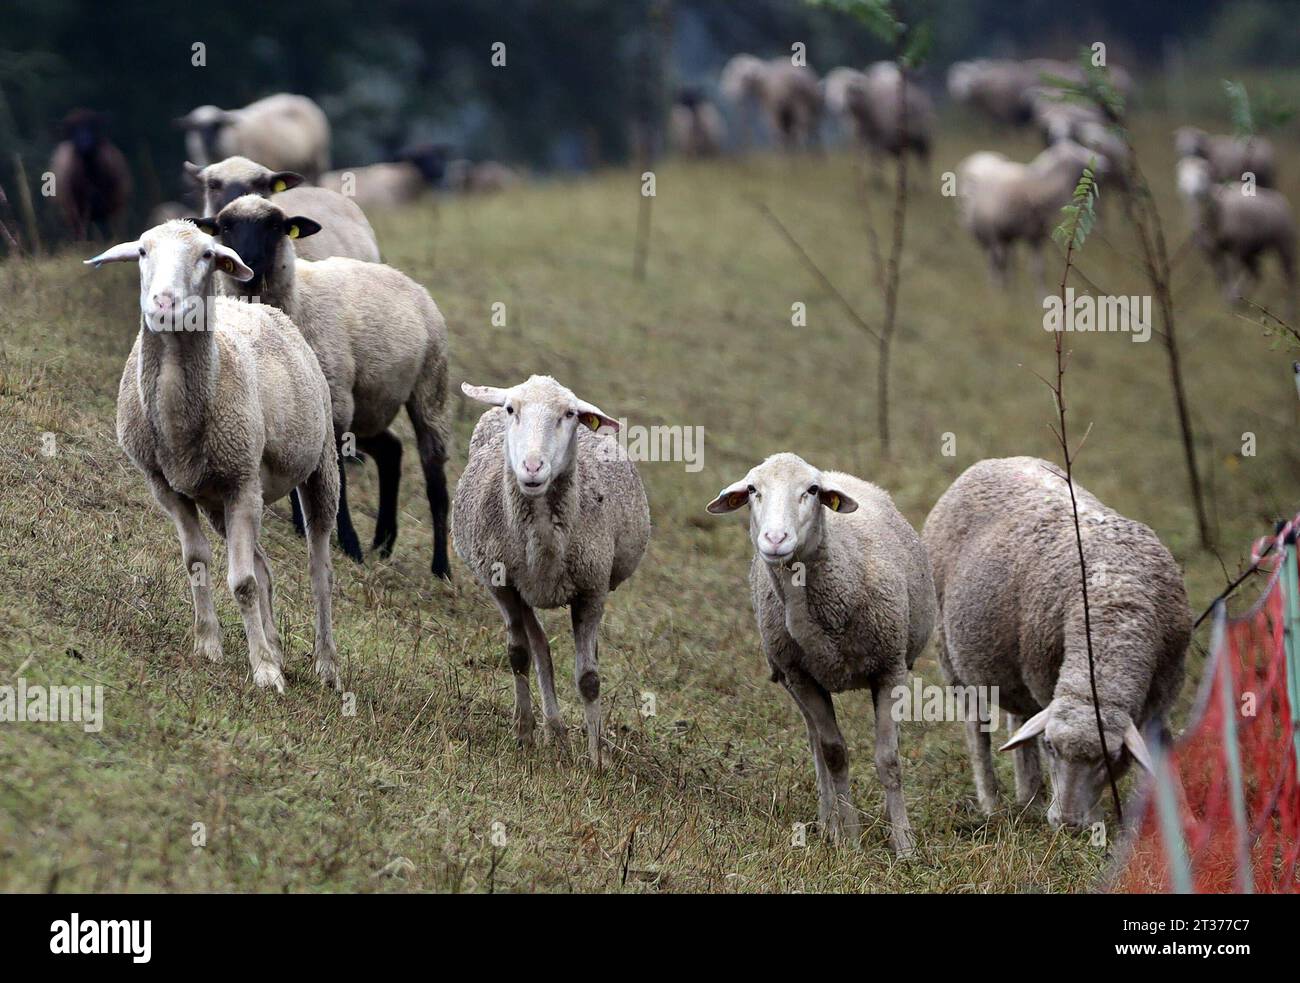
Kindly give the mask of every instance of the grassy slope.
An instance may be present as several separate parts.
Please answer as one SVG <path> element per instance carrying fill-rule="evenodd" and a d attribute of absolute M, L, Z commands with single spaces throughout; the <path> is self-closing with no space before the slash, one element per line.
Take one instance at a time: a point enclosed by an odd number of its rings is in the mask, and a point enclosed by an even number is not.
<path fill-rule="evenodd" d="M 767 681 L 746 596 L 748 542 L 741 525 L 702 514 L 713 493 L 764 455 L 783 448 L 883 483 L 915 524 L 959 471 L 985 455 L 1053 454 L 1050 398 L 1030 370 L 1047 371 L 1052 345 L 1025 273 L 1006 295 L 989 288 L 981 258 L 930 181 L 913 206 L 894 375 L 895 459 L 881 461 L 874 442 L 874 353 L 749 203 L 767 200 L 873 321 L 878 318 L 850 161 L 846 158 L 661 167 L 649 279 L 641 285 L 628 276 L 638 181 L 627 171 L 422 208 L 378 222 L 387 259 L 429 285 L 452 325 L 452 379 L 504 385 L 543 371 L 632 422 L 706 426 L 705 470 L 644 463 L 656 534 L 639 574 L 615 596 L 604 621 L 603 688 L 616 763 L 601 776 L 547 748 L 519 753 L 510 733 L 511 687 L 497 611 L 458 566 L 454 587 L 431 582 L 427 511 L 413 447 L 407 444 L 401 537 L 393 561 L 356 567 L 339 558 L 336 628 L 357 715 L 315 684 L 307 659 L 312 634 L 304 548 L 281 515 L 265 522 L 288 658 L 289 693 L 281 699 L 252 689 L 237 615 L 223 586 L 218 594 L 228 663 L 218 667 L 191 661 L 190 606 L 171 524 L 151 506 L 143 482 L 113 443 L 113 409 L 120 366 L 134 335 L 135 271 L 80 267 L 81 250 L 31 266 L 0 267 L 0 447 L 0 681 L 101 682 L 107 689 L 107 726 L 95 736 L 69 725 L 0 726 L 0 887 L 12 890 L 505 890 L 1085 890 L 1104 863 L 1104 852 L 1010 813 L 987 822 L 976 812 L 959 723 L 904 724 L 905 781 L 923 859 L 895 865 L 884 843 L 881 796 L 871 763 L 871 711 L 862 693 L 840 698 L 858 800 L 870 823 L 861 852 L 790 848 L 792 823 L 815 818 L 813 777 L 802 724 L 786 696 Z M 1285 358 L 1220 305 L 1199 257 L 1190 257 L 1180 277 L 1181 334 L 1193 408 L 1227 567 L 1234 568 L 1248 539 L 1296 501 L 1295 398 Z M 1077 431 L 1094 422 L 1079 478 L 1113 506 L 1154 526 L 1184 565 L 1197 607 L 1223 584 L 1219 560 L 1197 550 L 1161 346 L 1112 335 L 1077 337 L 1068 383 Z M 1109 223 L 1084 251 L 1082 268 L 1111 293 L 1140 292 L 1132 242 L 1111 207 Z M 1183 239 L 1163 118 L 1139 131 L 1174 244 Z M 567 616 L 549 613 L 569 721 L 578 723 Z M 354 469 L 353 498 L 362 530 L 369 530 L 375 501 L 373 470 Z M 456 393 L 455 478 L 477 412 Z M 940 172 L 990 138 L 949 136 L 936 154 Z M 1258 457 L 1238 459 L 1243 430 L 1258 434 Z M 792 302 L 808 303 L 808 328 L 790 327 Z M 640 693 L 656 693 L 658 716 L 639 716 Z M 58 434 L 57 456 L 39 454 L 42 431 Z M 507 304 L 508 327 L 490 326 L 493 302 Z M 191 846 L 192 823 L 206 823 L 207 847 Z M 943 433 L 956 434 L 956 457 L 940 455 Z M 504 823 L 505 849 L 491 846 L 493 823 Z M 932 656 L 917 668 L 937 681 Z M 1027 137 L 1009 151 L 1028 157 Z"/>

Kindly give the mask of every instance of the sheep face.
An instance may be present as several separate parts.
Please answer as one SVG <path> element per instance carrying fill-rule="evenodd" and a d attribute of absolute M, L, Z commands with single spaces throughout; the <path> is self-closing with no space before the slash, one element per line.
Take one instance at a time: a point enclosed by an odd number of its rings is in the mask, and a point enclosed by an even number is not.
<path fill-rule="evenodd" d="M 62 127 L 64 138 L 70 142 L 78 154 L 85 157 L 93 153 L 103 139 L 105 119 L 102 114 L 89 110 L 74 110 L 64 119 Z"/>
<path fill-rule="evenodd" d="M 783 453 L 772 456 L 751 470 L 746 477 L 726 488 L 706 508 L 713 514 L 732 512 L 747 504 L 750 508 L 750 538 L 758 555 L 769 565 L 778 566 L 812 556 L 820 545 L 823 536 L 825 510 L 848 513 L 857 510 L 858 504 L 842 490 L 826 486 L 821 472 L 794 454 Z"/>
<path fill-rule="evenodd" d="M 1086 828 L 1100 818 L 1100 800 L 1109 782 L 1094 710 L 1090 701 L 1056 698 L 1044 710 L 1029 719 L 1001 749 L 1005 751 L 1028 744 L 1039 737 L 1047 756 L 1053 793 L 1047 820 L 1053 827 Z M 1134 760 L 1149 771 L 1151 767 L 1149 752 L 1139 731 L 1126 713 L 1103 708 L 1102 717 L 1111 764 L 1117 780 Z"/>
<path fill-rule="evenodd" d="M 235 156 L 202 168 L 188 161 L 184 164 L 186 171 L 203 193 L 204 214 L 213 215 L 238 198 L 249 194 L 264 198 L 300 185 L 305 180 L 302 175 L 292 171 L 273 171 L 246 158 Z"/>
<path fill-rule="evenodd" d="M 196 108 L 186 115 L 175 120 L 175 125 L 186 131 L 186 148 L 190 157 L 206 163 L 219 157 L 218 140 L 221 130 L 235 120 L 234 114 L 213 105 L 205 105 Z"/>
<path fill-rule="evenodd" d="M 508 389 L 462 383 L 462 391 L 472 399 L 494 406 L 503 407 L 507 418 L 504 443 L 506 465 L 520 492 L 529 498 L 545 495 L 554 480 L 572 470 L 576 457 L 578 426 L 585 426 L 596 433 L 613 434 L 619 430 L 619 423 L 592 404 L 585 402 L 549 376 L 533 376 L 524 383 Z"/>
<path fill-rule="evenodd" d="M 277 205 L 255 195 L 246 195 L 225 206 L 216 217 L 199 219 L 195 222 L 202 231 L 214 236 L 240 256 L 258 282 L 264 284 L 278 265 L 284 240 L 308 237 L 321 230 L 319 223 L 303 216 L 288 216 Z"/>
<path fill-rule="evenodd" d="M 85 262 L 97 268 L 104 263 L 137 261 L 140 269 L 140 307 L 144 324 L 153 332 L 204 329 L 205 299 L 212 294 L 211 279 L 214 271 L 219 270 L 241 281 L 249 280 L 254 274 L 233 250 L 215 241 L 189 221 L 178 220 L 150 229 L 137 240 L 119 244 Z"/>

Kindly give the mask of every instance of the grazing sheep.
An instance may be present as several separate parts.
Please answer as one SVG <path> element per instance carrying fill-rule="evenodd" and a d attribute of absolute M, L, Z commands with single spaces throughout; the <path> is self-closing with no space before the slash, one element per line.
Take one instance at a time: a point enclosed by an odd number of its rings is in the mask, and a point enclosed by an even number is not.
<path fill-rule="evenodd" d="M 1245 139 L 1227 135 L 1211 135 L 1195 127 L 1182 127 L 1175 132 L 1175 147 L 1179 158 L 1198 157 L 1209 162 L 1211 179 L 1214 183 L 1243 181 L 1245 172 L 1254 173 L 1257 186 L 1274 187 L 1276 178 L 1276 156 L 1273 143 L 1266 138 L 1255 136 Z"/>
<path fill-rule="evenodd" d="M 329 167 L 331 134 L 327 118 L 315 102 L 301 95 L 275 94 L 236 110 L 223 110 L 211 105 L 200 106 L 174 122 L 186 132 L 187 156 L 201 167 L 235 156 L 246 157 L 274 171 L 290 170 L 302 174 L 309 183 L 315 183 Z"/>
<path fill-rule="evenodd" d="M 422 144 L 402 150 L 396 161 L 331 171 L 321 176 L 321 186 L 340 193 L 366 208 L 392 208 L 415 201 L 427 190 L 438 186 L 443 180 L 448 166 L 446 145 Z"/>
<path fill-rule="evenodd" d="M 866 77 L 863 72 L 847 67 L 838 67 L 828 72 L 821 82 L 823 105 L 828 114 L 839 121 L 858 144 L 865 145 L 869 142 L 869 126 L 866 89 Z"/>
<path fill-rule="evenodd" d="M 1070 199 L 1084 168 L 1092 162 L 1096 176 L 1103 180 L 1109 171 L 1108 162 L 1096 153 L 1070 141 L 1061 141 L 1050 146 L 1028 164 L 1014 162 L 995 152 L 980 152 L 963 160 L 957 170 L 960 221 L 988 253 L 992 277 L 1003 287 L 1008 282 L 1010 251 L 1017 241 L 1024 241 L 1030 248 L 1037 279 L 1042 282 L 1044 276 L 1042 246 L 1059 220 L 1059 211 Z"/>
<path fill-rule="evenodd" d="M 191 584 L 195 619 L 195 652 L 217 662 L 222 658 L 220 632 L 208 577 L 213 555 L 197 517 L 200 510 L 227 545 L 229 587 L 242 613 L 255 685 L 284 691 L 283 656 L 272 607 L 273 586 L 268 558 L 258 542 L 263 508 L 298 487 L 307 515 L 310 576 L 316 609 L 315 670 L 323 682 L 340 688 L 331 623 L 332 570 L 328 542 L 337 504 L 338 478 L 330 422 L 329 391 L 317 359 L 287 316 L 269 307 L 212 296 L 216 270 L 245 281 L 254 275 L 238 255 L 186 221 L 174 221 L 147 231 L 137 241 L 120 244 L 86 262 L 93 265 L 137 261 L 140 268 L 140 330 L 121 377 L 117 408 L 117 441 L 147 479 L 155 499 L 174 520 Z"/>
<path fill-rule="evenodd" d="M 106 135 L 106 117 L 92 110 L 78 109 L 69 113 L 62 123 L 63 138 L 53 152 L 49 167 L 55 178 L 54 190 L 70 234 L 77 240 L 84 240 L 92 226 L 99 226 L 104 235 L 111 235 L 115 224 L 122 215 L 132 192 L 132 179 L 125 157 Z"/>
<path fill-rule="evenodd" d="M 1046 88 L 1036 88 L 1030 97 L 1034 122 L 1042 135 L 1045 147 L 1064 140 L 1074 139 L 1076 130 L 1087 124 L 1105 125 L 1105 117 L 1093 106 L 1059 98 L 1054 90 Z"/>
<path fill-rule="evenodd" d="M 684 87 L 677 95 L 669 117 L 669 133 L 671 145 L 684 156 L 696 158 L 712 157 L 720 154 L 725 136 L 725 124 L 717 108 L 698 88 Z"/>
<path fill-rule="evenodd" d="M 862 121 L 862 130 L 868 146 L 877 157 L 882 151 L 896 157 L 910 149 L 927 167 L 934 123 L 934 109 L 929 96 L 917 85 L 909 80 L 905 83 L 898 67 L 894 62 L 882 61 L 869 66 L 864 75 L 865 112 Z M 904 99 L 900 103 L 900 85 Z"/>
<path fill-rule="evenodd" d="M 239 252 L 255 275 L 245 282 L 223 280 L 221 292 L 245 297 L 254 296 L 290 315 L 317 356 L 330 387 L 335 435 L 341 446 L 346 433 L 354 435 L 357 447 L 375 459 L 379 478 L 379 507 L 372 549 L 389 556 L 397 536 L 397 498 L 400 479 L 401 443 L 388 429 L 403 404 L 414 429 L 433 521 L 434 554 L 431 569 L 436 576 L 450 578 L 446 541 L 448 497 L 445 475 L 449 430 L 445 414 L 448 351 L 445 320 L 425 288 L 390 266 L 335 257 L 317 262 L 296 259 L 293 242 L 319 232 L 318 224 L 302 216 L 288 217 L 275 202 L 249 194 L 229 204 L 214 218 L 200 219 L 199 226 Z M 339 540 L 346 553 L 359 561 L 361 554 L 346 503 L 346 479 L 340 469 Z"/>
<path fill-rule="evenodd" d="M 996 702 L 1018 729 L 1002 750 L 1016 749 L 1017 799 L 1023 806 L 1035 798 L 1041 785 L 1040 762 L 1033 738 L 1043 736 L 1054 796 L 1047 816 L 1052 825 L 1085 826 L 1092 822 L 1107 779 L 1090 687 L 1076 540 L 1067 486 L 1059 468 L 1036 458 L 1016 457 L 981 461 L 965 471 L 940 498 L 921 532 L 933 565 L 940 610 L 939 661 L 949 685 L 997 687 Z M 1178 564 L 1150 528 L 1118 514 L 1075 483 L 1086 561 L 1095 676 L 1107 749 L 1121 774 L 1133 758 L 1149 769 L 1149 756 L 1141 731 L 1152 723 L 1164 729 L 1165 717 L 1181 686 L 1192 617 Z M 997 791 L 988 733 L 978 720 L 967 721 L 967 735 L 980 805 L 987 814 L 996 809 Z"/>
<path fill-rule="evenodd" d="M 447 166 L 446 181 L 449 188 L 465 193 L 473 194 L 478 193 L 485 194 L 503 191 L 519 183 L 521 175 L 514 168 L 493 160 L 474 162 L 466 160 L 450 161 Z"/>
<path fill-rule="evenodd" d="M 202 211 L 203 216 L 213 216 L 232 201 L 248 193 L 271 199 L 288 214 L 303 214 L 321 226 L 321 232 L 295 247 L 298 258 L 314 261 L 339 256 L 370 262 L 379 262 L 380 255 L 374 231 L 364 213 L 354 201 L 326 188 L 302 187 L 303 176 L 292 171 L 275 172 L 244 157 L 232 157 L 201 168 L 187 160 L 185 169 L 203 194 Z"/>
<path fill-rule="evenodd" d="M 970 106 L 997 122 L 1019 126 L 1029 123 L 1032 118 L 1032 104 L 1029 92 L 1038 79 L 1030 68 L 1019 62 L 1007 60 L 979 60 L 955 63 L 950 67 L 947 78 L 948 90 L 954 101 Z"/>
<path fill-rule="evenodd" d="M 1296 233 L 1294 215 L 1286 197 L 1274 189 L 1253 187 L 1251 195 L 1246 193 L 1247 187 L 1234 181 L 1221 185 L 1212 181 L 1212 165 L 1205 158 L 1190 156 L 1181 159 L 1177 166 L 1177 183 L 1185 202 L 1192 233 L 1197 244 L 1206 255 L 1229 303 L 1241 297 L 1247 284 L 1252 285 L 1258 278 L 1260 256 L 1271 251 L 1277 254 L 1284 275 L 1290 319 L 1295 321 L 1295 279 Z"/>
<path fill-rule="evenodd" d="M 893 715 L 894 689 L 906 682 L 907 673 L 927 643 L 934 624 L 935 596 L 925 547 L 883 489 L 848 474 L 818 471 L 794 454 L 774 455 L 722 491 L 707 509 L 717 515 L 750 505 L 750 535 L 755 551 L 750 568 L 751 595 L 763 648 L 775 681 L 784 685 L 805 718 L 816 772 L 820 823 L 833 839 L 855 842 L 861 827 L 850 797 L 846 746 L 836 720 L 831 693 L 870 687 L 875 711 L 875 764 L 884 791 L 893 847 L 900 856 L 912 853 L 914 846 L 903 795 L 896 720 Z"/>
<path fill-rule="evenodd" d="M 751 55 L 741 54 L 733 57 L 724 68 L 718 86 L 725 97 L 744 111 L 754 106 L 760 107 L 768 122 L 770 130 L 783 150 L 815 145 L 822 109 L 822 94 L 815 72 L 804 66 L 797 66 L 784 56 L 765 62 Z"/>
<path fill-rule="evenodd" d="M 1069 139 L 1093 152 L 1107 164 L 1106 177 L 1109 184 L 1126 191 L 1129 186 L 1130 152 L 1127 143 L 1110 125 L 1094 120 L 1081 120 L 1072 127 Z"/>
<path fill-rule="evenodd" d="M 477 580 L 491 593 L 506 622 L 509 657 L 515 681 L 514 729 L 521 745 L 531 744 L 534 721 L 528 676 L 530 655 L 537 675 L 548 733 L 563 740 L 565 730 L 555 693 L 549 644 L 533 609 L 570 606 L 575 642 L 575 681 L 582 699 L 589 755 L 597 769 L 601 764 L 598 632 L 608 594 L 632 575 L 644 554 L 650 535 L 650 515 L 639 473 L 608 435 L 618 431 L 618 422 L 549 377 L 535 375 L 511 389 L 461 384 L 466 396 L 494 407 L 482 414 L 471 439 L 469 459 L 458 485 L 453 518 L 455 549 Z"/>

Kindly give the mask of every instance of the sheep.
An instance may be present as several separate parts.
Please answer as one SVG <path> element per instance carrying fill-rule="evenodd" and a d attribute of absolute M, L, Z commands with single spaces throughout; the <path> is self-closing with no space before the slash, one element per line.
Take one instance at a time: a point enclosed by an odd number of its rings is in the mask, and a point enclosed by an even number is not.
<path fill-rule="evenodd" d="M 1076 131 L 1088 124 L 1105 126 L 1105 118 L 1095 106 L 1060 98 L 1055 89 L 1039 87 L 1031 91 L 1030 101 L 1033 120 L 1042 135 L 1045 147 L 1063 140 L 1076 139 Z"/>
<path fill-rule="evenodd" d="M 1042 245 L 1058 221 L 1060 208 L 1069 201 L 1084 168 L 1090 165 L 1100 181 L 1109 173 L 1109 164 L 1105 158 L 1071 141 L 1061 141 L 1050 146 L 1028 164 L 1014 162 L 995 152 L 980 152 L 963 160 L 957 170 L 960 221 L 987 252 L 994 281 L 1002 285 L 1007 283 L 1011 247 L 1021 239 L 1029 245 L 1037 278 L 1041 283 L 1044 275 Z"/>
<path fill-rule="evenodd" d="M 771 132 L 783 149 L 790 150 L 815 144 L 822 110 L 822 95 L 816 74 L 805 66 L 794 65 L 789 58 L 779 57 L 766 62 L 747 54 L 733 56 L 724 68 L 719 81 L 720 90 L 729 101 L 745 110 L 756 105 L 760 107 L 767 119 Z"/>
<path fill-rule="evenodd" d="M 1028 92 L 1036 80 L 1030 69 L 1018 62 L 1006 60 L 979 60 L 954 63 L 949 70 L 947 78 L 948 90 L 954 101 L 972 106 L 997 122 L 1023 126 L 1032 120 L 1032 107 Z"/>
<path fill-rule="evenodd" d="M 213 556 L 197 515 L 202 512 L 227 546 L 229 588 L 239 605 L 247 640 L 254 684 L 284 692 L 283 654 L 272 607 L 273 586 L 268 558 L 258 542 L 263 508 L 297 487 L 306 510 L 310 577 L 316 610 L 315 671 L 323 683 L 341 687 L 332 632 L 330 534 L 337 505 L 339 482 L 331 429 L 329 391 L 317 359 L 287 316 L 272 308 L 213 296 L 215 271 L 246 281 L 255 275 L 236 253 L 185 221 L 179 219 L 146 231 L 139 240 L 120 244 L 85 262 L 91 265 L 137 261 L 140 269 L 140 330 L 122 374 L 117 403 L 117 441 L 148 482 L 154 498 L 175 523 L 192 589 L 196 656 L 221 661 L 220 631 L 208 578 Z"/>
<path fill-rule="evenodd" d="M 241 109 L 223 110 L 211 105 L 200 106 L 174 122 L 186 131 L 187 156 L 201 167 L 234 156 L 246 157 L 274 171 L 289 170 L 302 174 L 309 183 L 314 183 L 329 168 L 331 134 L 328 119 L 316 103 L 307 97 L 281 93 L 258 100 Z"/>
<path fill-rule="evenodd" d="M 201 168 L 189 161 L 185 163 L 186 172 L 203 193 L 202 216 L 213 216 L 233 200 L 249 193 L 272 199 L 288 214 L 303 214 L 321 225 L 321 232 L 295 247 L 298 258 L 314 261 L 339 256 L 370 262 L 380 262 L 380 254 L 374 231 L 364 213 L 353 201 L 327 188 L 303 187 L 303 176 L 293 171 L 273 171 L 244 157 L 235 156 Z"/>
<path fill-rule="evenodd" d="M 864 106 L 860 126 L 867 145 L 877 159 L 881 150 L 897 158 L 909 149 L 916 154 L 924 166 L 928 165 L 934 118 L 933 103 L 924 90 L 909 80 L 904 83 L 904 77 L 895 62 L 883 61 L 869 66 L 863 77 Z"/>
<path fill-rule="evenodd" d="M 901 857 L 913 853 L 914 843 L 904 801 L 894 703 L 912 665 L 925 647 L 934 626 L 936 602 L 925 546 L 882 488 L 848 474 L 820 471 L 792 453 L 774 454 L 724 490 L 706 508 L 712 514 L 723 514 L 750 505 L 749 530 L 755 553 L 749 566 L 752 602 L 771 677 L 788 691 L 806 721 L 819 792 L 819 821 L 832 840 L 855 842 L 860 831 L 858 815 L 851 802 L 846 747 L 836 720 L 831 693 L 870 687 L 875 711 L 875 764 L 884 792 L 893 848 Z"/>
<path fill-rule="evenodd" d="M 1205 158 L 1191 156 L 1180 159 L 1177 166 L 1177 184 L 1184 199 L 1194 240 L 1206 255 L 1229 303 L 1241 297 L 1244 287 L 1258 278 L 1260 256 L 1275 251 L 1282 266 L 1291 321 L 1295 321 L 1295 277 L 1296 231 L 1294 215 L 1286 197 L 1278 191 L 1267 188 L 1254 188 L 1235 182 L 1219 185 L 1212 180 L 1212 164 Z"/>
<path fill-rule="evenodd" d="M 1033 739 L 1040 737 L 1047 753 L 1053 795 L 1047 818 L 1052 826 L 1083 827 L 1092 823 L 1107 779 L 1090 686 L 1077 548 L 1067 485 L 1058 467 L 1030 456 L 983 460 L 967 469 L 939 499 L 921 533 L 932 561 L 940 612 L 938 657 L 949 685 L 996 688 L 995 701 L 1016 731 L 1001 750 L 1015 750 L 1017 800 L 1027 806 L 1041 790 L 1040 760 Z M 1088 575 L 1088 594 L 1096 683 L 1107 748 L 1120 775 L 1133 759 L 1150 771 L 1150 757 L 1142 731 L 1152 724 L 1165 731 L 1165 717 L 1180 689 L 1192 622 L 1183 580 L 1174 558 L 1151 529 L 1112 510 L 1075 483 Z M 967 741 L 981 809 L 988 815 L 996 809 L 998 791 L 987 728 L 977 719 L 967 721 Z"/>
<path fill-rule="evenodd" d="M 1186 126 L 1178 129 L 1175 134 L 1175 148 L 1179 158 L 1196 157 L 1204 159 L 1209 163 L 1211 179 L 1214 183 L 1245 180 L 1245 173 L 1254 173 L 1256 185 L 1273 188 L 1276 182 L 1276 156 L 1273 143 L 1265 137 L 1253 136 L 1245 139 L 1226 135 L 1211 135 L 1197 128 Z"/>
<path fill-rule="evenodd" d="M 54 177 L 54 189 L 70 234 L 77 240 L 84 240 L 92 226 L 99 226 L 105 235 L 112 235 L 114 226 L 122 216 L 133 191 L 130 169 L 123 154 L 106 136 L 106 116 L 92 110 L 78 109 L 67 114 L 62 125 L 63 140 L 54 148 L 49 168 Z"/>
<path fill-rule="evenodd" d="M 720 154 L 725 136 L 725 124 L 717 108 L 698 88 L 684 87 L 679 91 L 670 112 L 669 121 L 670 144 L 680 153 L 689 157 L 699 158 L 716 156 Z"/>
<path fill-rule="evenodd" d="M 439 144 L 423 144 L 402 150 L 396 161 L 369 165 L 327 172 L 321 177 L 320 186 L 340 193 L 366 208 L 392 208 L 415 201 L 428 189 L 436 187 L 443 181 L 447 167 L 447 147 Z"/>
<path fill-rule="evenodd" d="M 619 422 L 550 377 L 535 375 L 510 389 L 462 384 L 464 395 L 493 407 L 482 414 L 472 434 L 468 461 L 457 488 L 453 518 L 455 551 L 494 599 L 506 623 L 509 658 L 515 682 L 514 727 L 520 746 L 531 745 L 534 722 L 528 676 L 530 652 L 541 692 L 543 713 L 550 738 L 563 743 L 566 734 L 555 693 L 548 639 L 535 614 L 535 608 L 570 607 L 575 643 L 575 681 L 582 700 L 589 758 L 598 770 L 602 762 L 598 631 L 608 595 L 633 574 L 645 552 L 651 532 L 648 503 L 637 469 L 609 436 L 619 430 Z"/>
<path fill-rule="evenodd" d="M 341 447 L 347 434 L 353 435 L 357 447 L 375 459 L 379 478 L 379 507 L 372 549 L 385 557 L 390 554 L 397 536 L 397 505 L 402 444 L 388 429 L 403 404 L 414 429 L 433 521 L 434 554 L 431 568 L 435 576 L 450 579 L 446 540 L 448 497 L 444 468 L 448 454 L 449 428 L 445 413 L 448 360 L 446 324 L 436 304 L 422 286 L 390 266 L 337 257 L 315 262 L 295 258 L 294 242 L 319 232 L 319 224 L 303 216 L 287 216 L 275 202 L 248 194 L 225 206 L 216 216 L 198 220 L 198 226 L 241 254 L 255 275 L 246 282 L 222 280 L 221 292 L 245 297 L 254 296 L 286 313 L 296 324 L 319 359 L 330 388 L 335 436 Z M 345 475 L 340 469 L 339 544 L 355 561 L 362 557 L 347 505 Z"/>

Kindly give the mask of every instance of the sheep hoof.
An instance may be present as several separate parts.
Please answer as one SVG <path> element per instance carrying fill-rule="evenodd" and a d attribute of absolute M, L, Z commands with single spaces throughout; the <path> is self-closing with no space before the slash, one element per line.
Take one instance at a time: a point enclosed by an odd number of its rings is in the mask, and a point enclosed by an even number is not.
<path fill-rule="evenodd" d="M 892 845 L 897 858 L 901 860 L 914 858 L 916 854 L 916 845 L 914 835 L 909 827 L 894 828 L 892 839 Z"/>
<path fill-rule="evenodd" d="M 343 688 L 342 681 L 335 662 L 332 658 L 323 658 L 318 656 L 314 665 L 314 669 L 321 683 L 327 686 L 331 686 L 337 691 L 341 692 Z"/>
<path fill-rule="evenodd" d="M 449 561 L 445 558 L 435 558 L 431 567 L 432 572 L 435 577 L 445 580 L 449 582 L 452 580 Z"/>
<path fill-rule="evenodd" d="M 387 559 L 391 556 L 397 536 L 396 529 L 381 531 L 377 529 L 372 544 L 372 552 L 382 559 Z"/>
<path fill-rule="evenodd" d="M 534 724 L 534 719 L 531 715 L 526 717 L 515 717 L 516 746 L 522 749 L 532 748 L 534 744 L 533 734 Z"/>
<path fill-rule="evenodd" d="M 547 720 L 545 735 L 548 742 L 553 744 L 562 749 L 567 749 L 569 745 L 567 729 L 562 720 Z"/>
<path fill-rule="evenodd" d="M 285 679 L 280 667 L 268 660 L 262 660 L 254 672 L 253 677 L 255 685 L 260 688 L 274 687 L 278 693 L 283 694 L 285 690 Z"/>
<path fill-rule="evenodd" d="M 210 662 L 219 663 L 223 661 L 224 656 L 220 639 L 216 635 L 206 638 L 196 638 L 194 649 L 195 656 L 205 658 Z"/>

